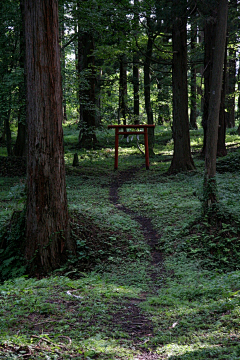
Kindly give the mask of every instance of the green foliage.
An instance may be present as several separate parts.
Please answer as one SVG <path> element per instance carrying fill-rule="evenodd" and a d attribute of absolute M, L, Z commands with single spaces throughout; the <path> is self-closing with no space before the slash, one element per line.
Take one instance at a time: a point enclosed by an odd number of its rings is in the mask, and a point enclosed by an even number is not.
<path fill-rule="evenodd" d="M 240 232 L 240 228 L 239 224 L 232 220 L 231 217 L 226 214 L 222 213 L 222 217 L 218 212 L 215 216 L 215 221 L 209 224 L 208 217 L 206 217 L 197 221 L 183 234 L 181 241 L 177 248 L 177 253 L 185 253 L 190 258 L 197 260 L 202 267 L 211 270 L 217 269 L 220 271 L 229 271 L 238 270 L 240 267 L 240 245 L 239 240 Z"/>
<path fill-rule="evenodd" d="M 223 214 L 210 224 L 206 219 L 200 217 L 204 160 L 194 158 L 198 171 L 188 174 L 179 174 L 175 176 L 166 176 L 173 147 L 170 127 L 158 126 L 156 130 L 156 156 L 152 159 L 149 172 L 144 169 L 144 158 L 138 151 L 133 141 L 128 143 L 126 139 L 120 139 L 119 159 L 120 170 L 114 173 L 114 132 L 106 131 L 98 133 L 101 148 L 94 150 L 76 150 L 77 124 L 69 123 L 64 124 L 68 201 L 71 218 L 72 236 L 76 237 L 78 257 L 70 259 L 66 266 L 55 273 L 62 276 L 37 279 L 15 278 L 0 284 L 0 358 L 17 358 L 31 353 L 31 359 L 50 359 L 75 357 L 82 360 L 97 358 L 103 360 L 118 359 L 127 360 L 150 356 L 162 358 L 192 360 L 218 359 L 234 360 L 239 358 L 240 298 L 239 226 L 236 220 L 240 215 L 238 194 L 240 179 L 238 172 L 216 174 L 219 193 L 219 204 Z M 0 196 L 1 224 L 8 220 L 9 228 L 5 228 L 5 235 L 10 239 L 8 229 L 13 228 L 20 234 L 20 211 L 16 221 L 10 218 L 13 209 L 22 209 L 24 197 L 24 181 L 19 178 L 0 178 Z M 159 241 L 153 251 L 160 251 L 164 256 L 164 263 L 153 267 L 151 250 L 144 237 L 145 233 L 136 219 L 140 216 L 149 217 L 159 236 Z M 109 191 L 112 182 L 119 184 L 117 205 L 110 202 Z M 202 143 L 201 130 L 191 132 L 191 141 L 197 151 Z M 119 172 L 133 167 L 140 169 L 125 181 Z M 72 167 L 73 154 L 77 151 L 79 159 L 79 167 Z M 16 263 L 11 261 L 4 269 L 10 274 Z M 123 211 L 121 205 L 132 211 L 128 214 Z M 229 134 L 229 142 L 234 141 L 233 135 Z M 20 270 L 21 264 L 15 266 Z"/>
<path fill-rule="evenodd" d="M 147 246 L 139 239 L 138 234 L 130 234 L 131 228 L 128 224 L 123 227 L 123 221 L 121 222 L 122 226 L 120 231 L 120 223 L 119 226 L 119 230 L 113 227 L 107 227 L 107 219 L 104 219 L 106 215 L 101 216 L 103 225 L 102 223 L 100 226 L 99 219 L 95 220 L 94 217 L 75 211 L 71 213 L 71 235 L 76 240 L 77 248 L 77 253 L 76 257 L 71 257 L 64 268 L 57 270 L 62 272 L 64 269 L 72 272 L 75 277 L 80 272 L 89 272 L 90 270 L 101 271 L 106 271 L 106 268 L 111 268 L 113 265 L 123 261 L 131 262 L 135 259 L 145 260 L 149 255 L 149 251 Z M 120 216 L 118 221 L 121 221 Z"/>
<path fill-rule="evenodd" d="M 150 340 L 152 346 L 156 346 L 157 352 L 159 356 L 163 356 L 167 355 L 169 359 L 184 359 L 188 360 L 197 359 L 237 359 L 239 352 L 238 332 L 239 324 L 238 318 L 239 314 L 239 271 L 222 274 L 212 271 L 203 270 L 196 260 L 190 260 L 183 255 L 180 257 L 170 257 L 165 263 L 165 267 L 167 271 L 174 271 L 174 276 L 166 278 L 166 286 L 161 289 L 157 296 L 150 297 L 143 305 L 143 309 L 150 312 L 154 318 L 157 325 L 155 336 Z"/>

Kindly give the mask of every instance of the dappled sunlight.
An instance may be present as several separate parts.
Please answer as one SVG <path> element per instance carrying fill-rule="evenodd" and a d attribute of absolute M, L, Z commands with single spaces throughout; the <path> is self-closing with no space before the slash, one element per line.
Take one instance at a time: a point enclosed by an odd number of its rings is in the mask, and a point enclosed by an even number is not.
<path fill-rule="evenodd" d="M 121 345 L 119 344 L 118 340 L 112 339 L 105 339 L 105 337 L 103 333 L 99 333 L 92 337 L 86 339 L 83 343 L 84 348 L 86 348 L 85 355 L 86 356 L 91 356 L 89 357 L 97 356 L 97 354 L 104 354 L 109 356 L 126 357 L 128 358 L 126 359 L 133 359 L 135 352 L 130 346 L 128 348 L 128 345 L 127 341 Z M 122 336 L 122 332 L 120 330 L 118 336 L 120 337 Z"/>
<path fill-rule="evenodd" d="M 156 133 L 156 154 L 150 161 L 150 171 L 145 171 L 144 157 L 133 143 L 123 139 L 119 151 L 120 170 L 114 172 L 114 135 L 108 134 L 109 145 L 90 150 L 73 149 L 75 127 L 65 127 L 67 134 L 65 158 L 67 174 L 67 193 L 72 232 L 76 238 L 78 249 L 77 258 L 71 259 L 51 276 L 38 279 L 23 277 L 0 284 L 0 330 L 4 350 L 15 354 L 21 350 L 26 355 L 31 347 L 35 355 L 40 351 L 46 356 L 57 351 L 81 358 L 117 359 L 132 360 L 143 359 L 150 354 L 161 359 L 184 360 L 215 358 L 220 359 L 238 360 L 240 297 L 239 289 L 240 271 L 224 272 L 202 268 L 202 259 L 194 255 L 190 259 L 187 247 L 195 236 L 199 244 L 203 242 L 204 233 L 196 226 L 195 232 L 189 233 L 192 223 L 200 216 L 204 160 L 194 160 L 199 171 L 171 176 L 165 174 L 170 164 L 173 145 L 170 131 L 159 128 Z M 17 178 L 4 178 L 1 184 L 1 221 L 8 219 L 12 210 L 22 206 L 25 182 Z M 238 216 L 239 212 L 238 199 L 239 172 L 223 173 L 217 175 L 221 203 Z M 143 217 L 149 220 L 159 237 L 153 251 L 146 241 L 146 230 L 137 219 Z M 191 131 L 192 145 L 197 151 L 201 146 L 201 133 Z M 152 261 L 154 252 L 164 253 L 164 261 L 158 268 Z M 76 150 L 80 165 L 72 167 L 73 154 Z M 114 195 L 109 192 L 115 190 Z"/>
<path fill-rule="evenodd" d="M 224 347 L 221 343 L 214 345 L 206 343 L 196 342 L 195 344 L 187 345 L 183 345 L 169 344 L 160 349 L 156 349 L 158 354 L 166 354 L 168 359 L 173 360 L 189 360 L 208 359 L 212 358 L 217 359 L 226 359 L 237 360 L 240 353 L 240 349 L 232 352 L 228 347 Z"/>

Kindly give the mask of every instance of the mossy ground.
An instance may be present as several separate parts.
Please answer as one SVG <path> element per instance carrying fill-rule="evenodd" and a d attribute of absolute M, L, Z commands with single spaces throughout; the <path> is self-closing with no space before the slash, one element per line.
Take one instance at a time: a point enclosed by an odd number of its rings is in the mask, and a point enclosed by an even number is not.
<path fill-rule="evenodd" d="M 238 247 L 239 235 L 237 221 L 222 222 L 222 228 L 210 227 L 200 220 L 204 164 L 198 156 L 202 142 L 202 131 L 191 131 L 191 138 L 197 170 L 191 173 L 165 176 L 170 163 L 173 146 L 170 130 L 156 129 L 156 156 L 152 158 L 149 171 L 144 170 L 144 159 L 133 143 L 128 144 L 125 138 L 120 141 L 119 171 L 114 173 L 114 133 L 106 132 L 99 135 L 99 148 L 91 151 L 76 150 L 77 133 L 74 124 L 65 128 L 65 153 L 69 210 L 72 215 L 72 231 L 78 242 L 78 259 L 73 259 L 61 269 L 47 278 L 37 279 L 25 277 L 11 279 L 0 284 L 0 359 L 16 359 L 22 357 L 32 359 L 143 359 L 200 360 L 211 359 L 236 360 L 240 358 L 240 272 L 238 268 L 240 261 Z M 240 218 L 240 210 L 238 197 L 240 178 L 238 171 L 226 172 L 225 164 L 238 154 L 236 150 L 222 160 L 222 172 L 217 174 L 217 181 L 220 205 L 236 219 Z M 9 220 L 14 211 L 21 211 L 24 204 L 24 177 L 0 177 L 0 205 L 1 225 Z M 146 239 L 148 235 L 136 220 L 141 217 L 148 218 L 160 239 L 154 250 L 162 254 L 164 261 L 157 269 L 153 262 L 153 249 Z M 137 170 L 132 177 L 120 181 L 118 175 L 133 167 Z M 110 187 L 119 181 L 117 202 L 111 201 Z M 238 146 L 238 137 L 230 132 L 227 138 L 228 144 Z M 79 156 L 79 167 L 72 167 L 73 154 L 77 151 Z M 231 250 L 235 255 L 233 265 Z"/>

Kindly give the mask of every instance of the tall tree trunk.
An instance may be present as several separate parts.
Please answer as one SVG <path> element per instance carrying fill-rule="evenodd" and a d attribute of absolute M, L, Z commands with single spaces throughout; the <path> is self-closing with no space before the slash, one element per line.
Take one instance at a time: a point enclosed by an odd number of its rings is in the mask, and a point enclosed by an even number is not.
<path fill-rule="evenodd" d="M 95 122 L 96 116 L 95 101 L 95 85 L 96 79 L 95 68 L 94 45 L 94 39 L 92 33 L 84 32 L 81 38 L 82 44 L 82 53 L 83 51 L 82 62 L 83 60 L 82 67 L 83 71 L 88 84 L 84 89 L 80 90 L 80 105 L 82 108 L 82 119 L 83 125 L 79 135 L 79 146 L 85 148 L 91 148 L 95 146 L 97 142 L 95 131 Z"/>
<path fill-rule="evenodd" d="M 26 145 L 27 147 L 26 140 L 26 131 L 25 116 L 26 118 L 25 106 L 24 109 L 19 108 L 18 121 L 18 129 L 17 138 L 14 147 L 14 154 L 15 156 L 19 156 L 21 157 L 26 156 L 26 150 L 27 152 Z"/>
<path fill-rule="evenodd" d="M 124 54 L 120 56 L 120 68 L 119 87 L 119 112 L 120 120 L 122 120 L 124 125 L 126 125 L 127 107 L 127 64 L 126 55 Z"/>
<path fill-rule="evenodd" d="M 200 84 L 197 84 L 197 94 L 200 95 L 200 107 L 197 111 L 201 113 L 202 115 L 203 111 L 204 102 L 203 95 L 203 91 L 202 80 Z M 198 33 L 199 45 L 203 45 L 202 44 L 204 40 L 204 31 L 198 29 Z M 201 81 L 203 77 L 204 68 L 204 64 L 200 64 L 202 65 L 198 66 L 198 72 L 199 72 L 201 76 Z"/>
<path fill-rule="evenodd" d="M 229 55 L 228 74 L 228 78 L 226 96 L 226 105 L 227 109 L 226 118 L 227 127 L 232 129 L 235 125 L 235 94 L 236 74 L 236 49 L 229 48 Z"/>
<path fill-rule="evenodd" d="M 182 17 L 182 18 L 177 17 L 174 21 L 172 36 L 173 52 L 172 75 L 173 97 L 173 128 L 174 152 L 171 165 L 168 171 L 170 173 L 175 173 L 175 172 L 191 170 L 195 169 L 194 163 L 191 155 L 188 114 L 188 100 L 187 77 L 187 26 L 186 18 Z"/>
<path fill-rule="evenodd" d="M 237 118 L 240 119 L 240 95 L 239 95 L 238 94 L 237 109 Z M 238 89 L 238 93 L 240 94 L 240 67 L 238 69 L 237 79 Z M 240 134 L 240 122 L 237 130 L 238 134 Z"/>
<path fill-rule="evenodd" d="M 221 94 L 221 98 L 219 116 L 218 136 L 217 149 L 217 156 L 223 157 L 222 156 L 227 156 L 226 142 L 225 144 L 226 134 L 226 118 L 225 103 L 226 83 L 227 63 L 227 39 L 226 41 L 225 50 L 224 65 L 223 76 L 223 80 Z"/>
<path fill-rule="evenodd" d="M 139 60 L 137 55 L 136 52 L 133 56 L 133 86 L 134 104 L 134 122 L 135 124 L 139 124 L 139 69 L 138 60 Z"/>
<path fill-rule="evenodd" d="M 63 122 L 64 124 L 67 120 L 67 116 L 66 99 L 66 78 L 65 73 L 66 69 L 65 50 L 64 46 L 63 48 L 64 42 L 64 2 L 60 1 L 59 2 L 59 24 L 60 22 L 59 31 L 60 38 L 61 52 L 61 59 L 60 57 L 61 63 L 62 85 L 63 93 Z"/>
<path fill-rule="evenodd" d="M 193 61 L 191 61 L 191 95 L 190 100 L 191 104 L 190 109 L 190 125 L 191 129 L 197 129 L 197 115 L 196 92 L 196 67 Z M 191 33 L 191 49 L 192 53 L 193 53 L 195 49 L 196 35 L 196 30 L 197 32 L 196 26 L 193 26 L 192 24 Z"/>
<path fill-rule="evenodd" d="M 139 124 L 140 121 L 139 116 L 139 58 L 138 54 L 134 50 L 133 57 L 133 85 L 134 115 L 134 124 Z M 136 32 L 137 34 L 139 27 L 139 7 L 138 9 L 139 4 L 139 0 L 134 0 L 134 23 L 133 28 L 135 33 Z"/>
<path fill-rule="evenodd" d="M 11 112 L 11 108 L 9 105 L 9 110 L 5 113 L 4 122 L 4 124 L 6 136 L 7 152 L 8 156 L 12 156 L 13 155 L 12 144 L 11 134 L 10 123 Z M 11 96 L 10 97 L 11 99 Z M 11 101 L 10 102 L 11 104 Z"/>
<path fill-rule="evenodd" d="M 96 127 L 99 127 L 101 124 L 101 88 L 102 74 L 102 70 L 101 68 L 98 72 L 98 75 L 96 76 L 95 93 L 95 105 L 96 109 L 95 116 L 95 123 Z"/>
<path fill-rule="evenodd" d="M 144 90 L 145 104 L 145 108 L 147 115 L 147 121 L 150 125 L 154 124 L 153 117 L 153 112 L 151 102 L 151 80 L 150 69 L 151 61 L 153 46 L 153 41 L 151 32 L 149 30 L 148 38 L 146 56 L 145 55 L 144 66 Z M 150 156 L 154 156 L 154 128 L 150 128 L 149 127 L 148 132 L 149 155 Z M 149 18 L 147 19 L 148 25 L 148 29 L 150 30 L 151 25 L 150 24 L 150 20 Z"/>
<path fill-rule="evenodd" d="M 26 142 L 27 138 L 26 129 L 26 80 L 24 68 L 25 48 L 24 22 L 24 7 L 23 0 L 20 0 L 20 9 L 22 16 L 22 27 L 20 31 L 20 53 L 19 64 L 22 69 L 24 73 L 24 77 L 23 82 L 19 84 L 19 99 L 18 122 L 18 127 L 17 138 L 14 147 L 14 156 L 26 156 L 27 146 Z"/>
<path fill-rule="evenodd" d="M 62 119 L 62 97 L 58 18 L 58 0 L 24 0 L 25 18 L 26 51 L 27 111 L 28 135 L 28 155 L 27 178 L 28 195 L 27 200 L 26 257 L 32 272 L 44 274 L 57 268 L 66 261 L 68 251 L 75 252 L 75 245 L 70 236 L 67 204 L 63 142 Z"/>
<path fill-rule="evenodd" d="M 204 51 L 205 49 L 204 58 L 204 94 L 203 109 L 202 124 L 204 132 L 202 155 L 205 156 L 206 147 L 207 125 L 208 118 L 209 104 L 210 93 L 212 73 L 213 61 L 213 53 L 215 41 L 216 29 L 216 8 L 211 14 L 211 16 L 206 20 L 204 30 L 204 44 L 205 42 Z"/>
<path fill-rule="evenodd" d="M 228 35 L 227 39 L 229 44 L 229 58 L 227 83 L 226 94 L 226 106 L 227 110 L 226 117 L 227 127 L 230 128 L 235 127 L 235 87 L 236 83 L 237 61 L 237 51 L 236 51 L 238 44 L 239 20 L 238 22 L 238 12 L 239 0 L 230 0 L 231 13 L 229 13 L 228 30 Z"/>
<path fill-rule="evenodd" d="M 78 38 L 77 45 L 75 48 L 76 67 L 78 82 L 78 89 L 77 94 L 79 106 L 79 122 L 81 126 L 83 123 L 83 106 L 81 105 L 83 97 L 81 79 L 81 74 L 83 70 L 83 36 L 80 31 L 80 22 L 78 22 L 78 29 L 74 30 L 78 32 Z M 78 0 L 77 5 L 77 9 L 79 9 L 79 5 L 80 1 Z M 81 136 L 81 132 L 80 130 L 79 139 L 80 141 Z"/>
<path fill-rule="evenodd" d="M 215 178 L 216 172 L 216 165 L 217 143 L 218 135 L 219 117 L 223 71 L 224 56 L 226 37 L 227 24 L 228 2 L 227 0 L 219 0 L 218 12 L 216 28 L 216 35 L 213 59 L 213 65 L 211 86 L 209 104 L 208 120 L 206 144 L 205 166 L 204 189 L 204 210 L 206 214 L 217 201 L 216 187 L 217 187 Z"/>

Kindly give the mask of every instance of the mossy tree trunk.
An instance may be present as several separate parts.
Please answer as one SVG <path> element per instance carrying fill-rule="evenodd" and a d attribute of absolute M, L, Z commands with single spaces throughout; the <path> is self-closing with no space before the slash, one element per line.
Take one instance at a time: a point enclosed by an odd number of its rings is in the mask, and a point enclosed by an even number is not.
<path fill-rule="evenodd" d="M 26 48 L 26 56 L 27 106 L 28 142 L 28 156 L 27 179 L 28 194 L 27 199 L 26 253 L 25 253 L 32 273 L 45 274 L 57 268 L 66 261 L 68 252 L 75 252 L 75 244 L 70 237 L 66 190 L 62 122 L 63 118 L 62 109 L 62 98 L 58 18 L 58 0 L 24 0 Z"/>
<path fill-rule="evenodd" d="M 221 95 L 223 72 L 223 68 L 225 47 L 227 24 L 228 2 L 227 0 L 220 0 L 219 2 L 217 18 L 215 46 L 214 50 L 213 59 L 212 75 L 208 114 L 207 129 L 205 163 L 204 190 L 204 211 L 205 215 L 209 210 L 213 209 L 213 205 L 217 202 L 217 187 L 215 175 L 216 175 L 216 160 L 218 136 L 219 116 L 220 109 Z"/>

